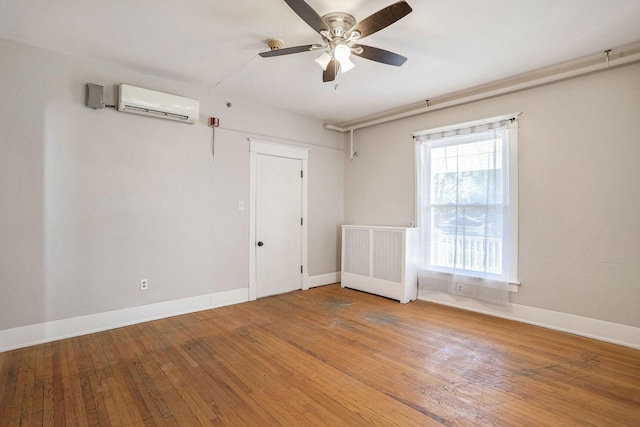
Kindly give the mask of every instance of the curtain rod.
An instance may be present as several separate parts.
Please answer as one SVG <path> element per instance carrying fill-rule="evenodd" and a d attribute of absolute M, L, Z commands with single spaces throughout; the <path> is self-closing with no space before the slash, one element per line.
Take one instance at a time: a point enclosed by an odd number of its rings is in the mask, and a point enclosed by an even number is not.
<path fill-rule="evenodd" d="M 424 130 L 411 132 L 413 138 L 414 138 L 426 135 L 441 133 L 464 129 L 496 123 L 509 120 L 512 123 L 518 119 L 522 112 L 516 112 L 478 120 L 471 121 Z"/>

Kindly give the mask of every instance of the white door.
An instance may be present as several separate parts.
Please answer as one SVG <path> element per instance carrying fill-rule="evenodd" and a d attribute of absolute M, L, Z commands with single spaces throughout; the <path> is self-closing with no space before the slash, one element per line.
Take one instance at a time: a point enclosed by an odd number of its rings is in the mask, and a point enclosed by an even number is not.
<path fill-rule="evenodd" d="M 256 297 L 261 297 L 289 292 L 302 288 L 302 212 L 302 160 L 270 155 L 258 154 L 256 160 L 256 198 L 255 237 Z"/>

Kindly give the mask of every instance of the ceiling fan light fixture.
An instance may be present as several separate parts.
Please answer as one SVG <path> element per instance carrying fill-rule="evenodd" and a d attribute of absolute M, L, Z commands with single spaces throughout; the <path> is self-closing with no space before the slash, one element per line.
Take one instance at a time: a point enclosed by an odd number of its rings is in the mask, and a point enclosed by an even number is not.
<path fill-rule="evenodd" d="M 337 61 L 340 63 L 340 69 L 342 73 L 346 73 L 347 72 L 355 67 L 355 65 L 348 57 Z"/>
<path fill-rule="evenodd" d="M 355 65 L 350 59 L 351 53 L 351 49 L 348 45 L 344 44 L 340 44 L 335 47 L 333 52 L 334 57 L 340 64 L 340 69 L 342 73 L 347 72 L 352 69 Z"/>
<path fill-rule="evenodd" d="M 328 65 L 332 58 L 331 57 L 327 52 L 323 52 L 322 55 L 315 59 L 315 62 L 324 70 L 326 70 Z"/>
<path fill-rule="evenodd" d="M 342 63 L 343 60 L 349 60 L 351 54 L 351 50 L 348 46 L 344 44 L 340 44 L 335 47 L 334 51 L 334 55 L 335 59 Z"/>

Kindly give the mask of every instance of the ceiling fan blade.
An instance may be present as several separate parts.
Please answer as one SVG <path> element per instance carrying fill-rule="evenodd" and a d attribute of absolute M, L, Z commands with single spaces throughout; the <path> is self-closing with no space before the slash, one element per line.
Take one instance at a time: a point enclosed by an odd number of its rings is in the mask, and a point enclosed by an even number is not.
<path fill-rule="evenodd" d="M 323 82 L 329 82 L 335 80 L 337 74 L 338 68 L 338 64 L 337 60 L 333 59 L 328 63 L 326 70 L 323 73 Z"/>
<path fill-rule="evenodd" d="M 276 49 L 260 53 L 259 55 L 262 57 L 271 57 L 292 54 L 309 51 L 314 49 L 317 45 L 301 45 L 303 46 L 298 46 L 286 48 Z"/>
<path fill-rule="evenodd" d="M 360 38 L 363 38 L 387 27 L 410 13 L 412 9 L 406 1 L 400 1 L 382 9 L 357 23 L 352 29 L 359 31 L 361 35 Z"/>
<path fill-rule="evenodd" d="M 284 0 L 294 12 L 304 21 L 312 28 L 319 33 L 324 30 L 329 30 L 330 28 L 320 15 L 303 0 Z"/>
<path fill-rule="evenodd" d="M 360 57 L 374 61 L 390 65 L 399 66 L 403 65 L 407 58 L 401 55 L 382 49 L 369 46 L 361 45 L 353 45 L 353 49 L 362 48 L 362 52 L 358 53 L 354 52 L 354 54 Z"/>

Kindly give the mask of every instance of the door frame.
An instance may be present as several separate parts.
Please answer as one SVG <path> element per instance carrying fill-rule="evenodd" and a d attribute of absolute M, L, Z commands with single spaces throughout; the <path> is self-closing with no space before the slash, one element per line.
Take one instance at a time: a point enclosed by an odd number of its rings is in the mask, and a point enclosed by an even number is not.
<path fill-rule="evenodd" d="M 249 196 L 250 200 L 249 207 L 249 301 L 257 300 L 256 251 L 257 247 L 256 234 L 256 209 L 257 187 L 257 155 L 266 155 L 301 160 L 302 174 L 302 216 L 303 220 L 301 242 L 301 259 L 302 265 L 301 286 L 303 290 L 308 290 L 308 185 L 308 175 L 307 170 L 309 149 L 249 138 L 250 146 L 250 191 Z"/>

